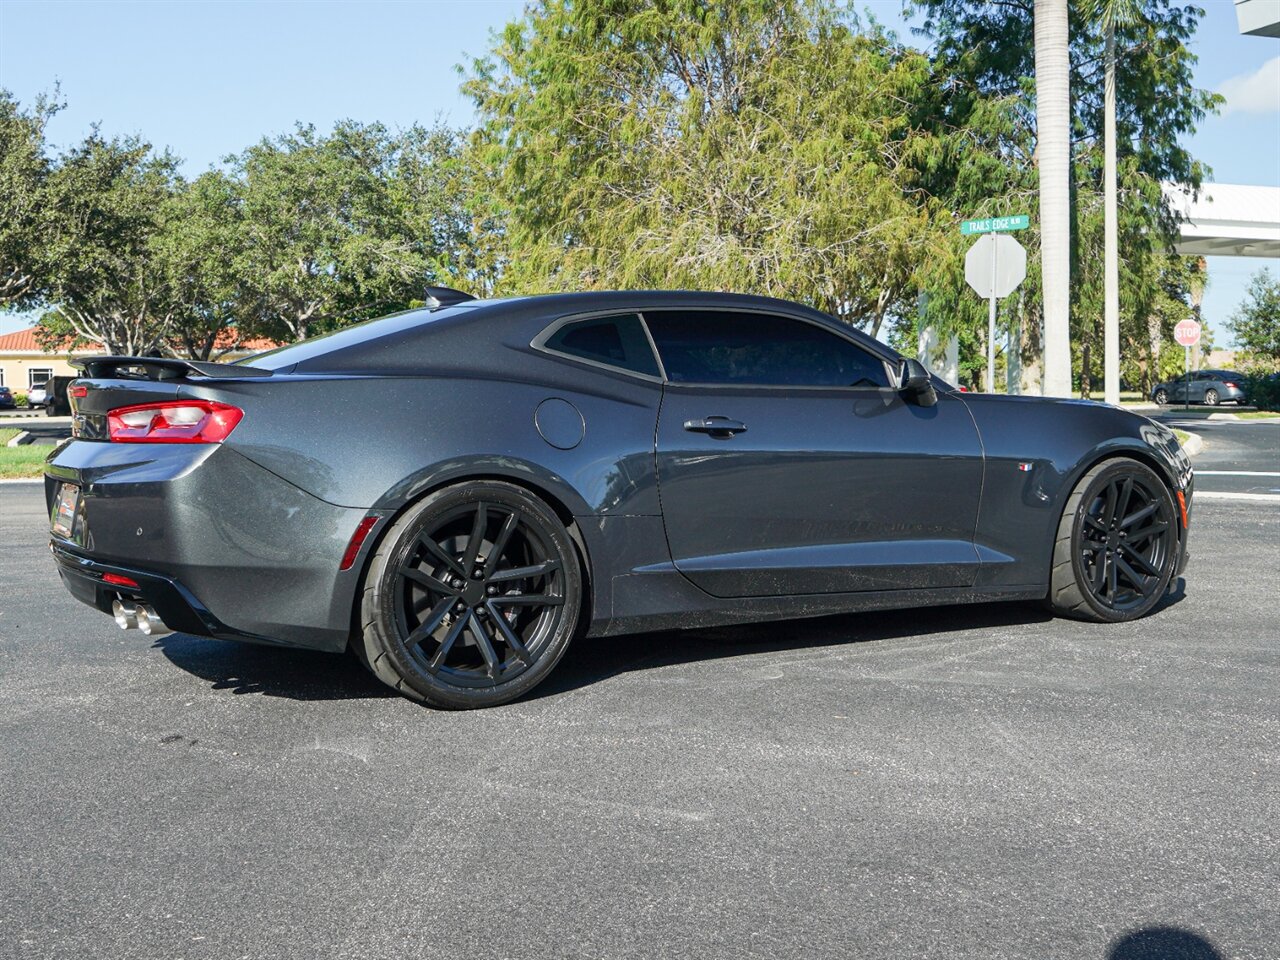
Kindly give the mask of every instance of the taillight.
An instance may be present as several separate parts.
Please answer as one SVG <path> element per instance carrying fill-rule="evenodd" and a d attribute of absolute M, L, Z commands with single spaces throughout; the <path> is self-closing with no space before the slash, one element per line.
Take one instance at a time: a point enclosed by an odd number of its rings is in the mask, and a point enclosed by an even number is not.
<path fill-rule="evenodd" d="M 126 406 L 109 411 L 107 415 L 109 439 L 113 442 L 177 443 L 220 443 L 228 436 L 243 417 L 243 411 L 236 407 L 218 402 L 198 400 L 184 400 Z"/>
<path fill-rule="evenodd" d="M 1224 382 L 1224 386 L 1228 388 L 1236 388 L 1237 384 L 1233 382 Z"/>
<path fill-rule="evenodd" d="M 81 385 L 71 386 L 69 393 L 72 397 L 79 398 L 83 398 L 87 396 L 87 386 Z"/>

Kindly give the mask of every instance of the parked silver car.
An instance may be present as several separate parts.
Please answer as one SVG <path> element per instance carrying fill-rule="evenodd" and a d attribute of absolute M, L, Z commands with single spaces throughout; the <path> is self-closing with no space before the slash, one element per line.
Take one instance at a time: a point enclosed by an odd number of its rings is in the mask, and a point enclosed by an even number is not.
<path fill-rule="evenodd" d="M 1222 370 L 1201 370 L 1179 379 L 1157 384 L 1152 390 L 1150 399 L 1159 404 L 1194 402 L 1212 406 L 1227 402 L 1242 404 L 1247 403 L 1244 388 L 1245 377 L 1240 373 Z"/>

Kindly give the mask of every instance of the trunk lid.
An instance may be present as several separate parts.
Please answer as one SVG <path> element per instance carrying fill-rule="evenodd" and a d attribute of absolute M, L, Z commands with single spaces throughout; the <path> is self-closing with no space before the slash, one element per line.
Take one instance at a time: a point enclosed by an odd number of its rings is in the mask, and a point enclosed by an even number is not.
<path fill-rule="evenodd" d="M 191 384 L 270 377 L 272 372 L 248 366 L 162 358 L 110 356 L 78 360 L 73 363 L 84 370 L 84 375 L 72 382 L 67 392 L 72 414 L 72 434 L 77 440 L 108 441 L 107 413 L 121 407 L 179 399 L 180 387 Z"/>

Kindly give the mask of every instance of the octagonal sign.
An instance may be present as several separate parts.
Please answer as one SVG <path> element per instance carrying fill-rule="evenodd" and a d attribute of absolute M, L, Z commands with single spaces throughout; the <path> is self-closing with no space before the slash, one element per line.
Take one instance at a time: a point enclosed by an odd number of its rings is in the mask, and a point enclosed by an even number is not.
<path fill-rule="evenodd" d="M 979 237 L 967 252 L 965 260 L 965 278 L 968 285 L 984 299 L 991 297 L 1002 298 L 1013 292 L 1026 276 L 1026 250 L 1012 236 L 1002 233 L 988 233 Z"/>
<path fill-rule="evenodd" d="M 1185 347 L 1195 346 L 1199 342 L 1201 335 L 1201 325 L 1193 319 L 1186 319 L 1176 324 L 1174 331 L 1174 337 L 1177 343 Z"/>

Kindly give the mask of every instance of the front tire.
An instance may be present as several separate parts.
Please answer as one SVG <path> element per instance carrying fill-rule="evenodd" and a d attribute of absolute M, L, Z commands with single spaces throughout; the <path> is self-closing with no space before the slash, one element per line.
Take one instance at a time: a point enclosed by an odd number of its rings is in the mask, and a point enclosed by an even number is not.
<path fill-rule="evenodd" d="M 438 708 L 467 709 L 500 705 L 527 693 L 550 673 L 577 632 L 584 584 L 576 550 L 565 526 L 546 504 L 518 486 L 494 481 L 473 481 L 438 490 L 412 506 L 389 529 L 369 562 L 361 604 L 361 633 L 352 642 L 363 646 L 363 659 L 377 678 L 407 695 Z"/>
<path fill-rule="evenodd" d="M 1176 569 L 1178 554 L 1177 510 L 1170 489 L 1155 472 L 1143 464 L 1125 457 L 1099 463 L 1082 477 L 1066 502 L 1055 542 L 1048 605 L 1056 615 L 1098 622 L 1119 622 L 1137 619 L 1149 613 L 1165 594 Z"/>

